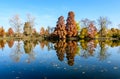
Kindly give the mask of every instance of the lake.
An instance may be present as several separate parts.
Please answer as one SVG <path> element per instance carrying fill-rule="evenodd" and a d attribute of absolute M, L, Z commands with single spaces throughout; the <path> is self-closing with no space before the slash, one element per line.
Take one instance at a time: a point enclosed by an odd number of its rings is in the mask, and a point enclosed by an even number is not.
<path fill-rule="evenodd" d="M 17 41 L 11 40 L 7 41 L 5 40 L 1 40 L 0 43 L 0 71 L 1 69 L 0 75 L 0 79 L 120 79 L 120 42 L 112 41 L 105 41 L 91 40 L 86 42 L 86 41 L 82 40 L 75 42 L 77 41 L 67 41 L 67 42 L 63 40 L 61 41 L 52 42 L 44 41 L 33 41 L 27 40 L 23 41 L 21 40 Z"/>

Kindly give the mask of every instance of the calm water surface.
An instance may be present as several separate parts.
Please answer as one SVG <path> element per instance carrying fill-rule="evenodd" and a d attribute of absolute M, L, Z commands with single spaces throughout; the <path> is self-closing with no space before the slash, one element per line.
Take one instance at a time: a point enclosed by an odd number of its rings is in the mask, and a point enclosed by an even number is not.
<path fill-rule="evenodd" d="M 40 42 L 36 41 L 12 41 L 14 40 L 8 41 L 3 41 L 5 40 L 1 41 L 0 42 L 0 79 L 120 79 L 120 46 L 113 46 L 111 47 L 110 45 L 101 43 L 95 43 L 94 41 L 86 42 L 82 42 L 68 41 L 70 42 L 61 41 L 54 43 L 52 43 L 45 41 Z"/>

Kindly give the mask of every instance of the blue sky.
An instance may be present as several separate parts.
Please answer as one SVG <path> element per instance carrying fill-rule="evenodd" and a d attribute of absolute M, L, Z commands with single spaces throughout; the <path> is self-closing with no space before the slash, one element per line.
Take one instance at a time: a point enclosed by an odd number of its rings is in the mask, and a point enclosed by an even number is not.
<path fill-rule="evenodd" d="M 1 0 L 0 3 L 0 25 L 4 27 L 6 30 L 10 27 L 9 22 L 10 17 L 11 17 L 16 14 L 19 14 L 23 22 L 27 21 L 26 20 L 26 14 L 28 14 L 28 13 L 36 17 L 36 23 L 35 27 L 39 32 L 40 27 L 42 26 L 46 27 L 49 26 L 54 27 L 56 24 L 58 17 L 62 15 L 63 16 L 65 17 L 65 21 L 66 20 L 68 12 L 70 11 L 74 11 L 75 13 L 75 20 L 78 21 L 79 21 L 84 18 L 88 18 L 92 20 L 96 20 L 97 19 L 101 16 L 106 16 L 112 21 L 112 25 L 109 27 L 117 27 L 118 24 L 120 24 L 120 0 Z"/>

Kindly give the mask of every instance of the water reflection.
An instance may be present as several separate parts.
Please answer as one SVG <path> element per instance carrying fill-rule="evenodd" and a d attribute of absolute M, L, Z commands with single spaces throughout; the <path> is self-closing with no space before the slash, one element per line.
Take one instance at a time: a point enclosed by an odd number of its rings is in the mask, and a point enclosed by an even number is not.
<path fill-rule="evenodd" d="M 74 63 L 74 59 L 75 55 L 78 51 L 77 50 L 77 45 L 78 47 L 77 42 L 73 41 L 69 41 L 68 43 L 67 41 L 66 54 L 66 58 L 68 59 L 68 63 L 71 67 Z"/>
<path fill-rule="evenodd" d="M 11 39 L 7 41 L 9 48 L 12 48 L 14 44 L 14 39 Z"/>
<path fill-rule="evenodd" d="M 61 40 L 54 42 L 53 43 L 46 40 L 39 41 L 37 40 L 33 40 L 15 41 L 14 39 L 11 39 L 7 40 L 0 40 L 0 48 L 3 49 L 4 49 L 6 43 L 7 43 L 9 48 L 11 48 L 12 53 L 11 51 L 10 55 L 11 59 L 15 61 L 15 62 L 19 62 L 21 58 L 22 55 L 26 54 L 27 56 L 27 57 L 25 61 L 25 62 L 29 63 L 34 60 L 35 60 L 36 56 L 36 54 L 34 50 L 36 46 L 36 45 L 40 45 L 40 49 L 44 50 L 45 46 L 47 49 L 47 51 L 54 50 L 56 51 L 56 56 L 57 56 L 59 61 L 66 61 L 66 60 L 63 59 L 67 59 L 67 65 L 68 64 L 69 66 L 73 66 L 75 61 L 75 57 L 78 56 L 79 56 L 86 59 L 87 58 L 92 57 L 96 57 L 101 61 L 105 60 L 110 56 L 110 52 L 108 52 L 108 48 L 111 47 L 115 47 L 120 46 L 120 45 L 120 41 L 118 40 L 119 41 L 109 40 L 111 41 L 105 40 L 101 40 L 103 41 L 97 40 L 92 40 L 84 41 L 86 40 L 75 41 L 71 41 Z M 120 47 L 119 48 L 118 52 L 120 52 Z M 25 51 L 22 51 L 23 50 Z"/>
<path fill-rule="evenodd" d="M 17 77 L 18 79 L 18 77 L 22 79 L 30 79 L 36 77 L 34 78 L 39 79 L 38 78 L 43 79 L 44 77 L 48 78 L 53 79 L 54 76 L 56 79 L 59 77 L 61 78 L 59 79 L 68 78 L 87 78 L 106 79 L 110 78 L 115 79 L 113 78 L 118 79 L 120 78 L 119 74 L 120 72 L 120 68 L 119 64 L 120 56 L 119 51 L 120 53 L 120 41 L 116 41 L 102 40 L 103 41 L 97 40 L 90 40 L 86 41 L 84 40 L 74 41 L 60 40 L 56 41 L 36 40 L 21 40 L 11 39 L 7 40 L 0 40 L 0 46 L 1 50 L 0 55 L 1 61 L 0 59 L 1 66 L 0 68 L 2 72 L 2 74 L 0 74 L 0 76 L 4 77 L 3 79 L 7 79 L 5 77 L 10 76 L 12 77 L 9 79 L 14 79 Z M 30 74 L 30 78 L 28 78 L 28 74 Z M 71 77 L 71 73 L 72 75 L 77 77 Z M 6 75 L 6 73 L 8 73 L 7 76 Z M 66 76 L 61 76 L 64 75 Z M 55 76 L 56 74 L 56 78 Z"/>
<path fill-rule="evenodd" d="M 64 60 L 64 56 L 66 52 L 67 43 L 65 41 L 59 40 L 61 41 L 56 42 L 54 46 L 55 49 L 59 60 L 62 61 Z"/>
<path fill-rule="evenodd" d="M 62 61 L 64 60 L 64 57 L 66 53 L 66 57 L 68 61 L 68 63 L 71 67 L 74 63 L 74 58 L 77 52 L 79 52 L 78 47 L 78 46 L 77 42 L 73 41 L 70 41 L 66 42 L 65 40 L 61 40 L 57 42 L 56 42 L 54 46 L 59 60 Z"/>
<path fill-rule="evenodd" d="M 16 44 L 15 45 L 15 49 L 14 47 L 11 53 L 10 52 L 10 56 L 15 62 L 19 62 L 21 57 L 23 53 L 21 50 L 22 46 L 21 48 L 21 42 L 19 41 L 18 40 Z"/>
<path fill-rule="evenodd" d="M 27 40 L 23 42 L 24 44 L 24 49 L 25 53 L 29 53 L 28 54 L 32 51 L 33 51 L 34 48 L 36 44 L 35 44 L 31 41 L 29 40 Z"/>
<path fill-rule="evenodd" d="M 98 55 L 99 60 L 104 60 L 110 56 L 110 55 L 107 50 L 108 48 L 106 44 L 105 45 L 105 41 L 99 41 L 99 53 L 98 51 L 99 55 L 98 53 L 99 57 Z"/>
<path fill-rule="evenodd" d="M 72 41 L 60 40 L 56 42 L 55 41 L 54 47 L 56 51 L 58 59 L 61 61 L 63 61 L 65 57 L 66 56 L 68 64 L 69 65 L 71 66 L 74 65 L 74 60 L 75 56 L 79 54 L 80 56 L 86 59 L 87 58 L 96 56 L 94 55 L 96 51 L 98 56 L 97 58 L 101 61 L 105 60 L 106 59 L 110 56 L 110 53 L 106 50 L 108 50 L 108 47 L 109 43 L 112 48 L 114 46 L 112 45 L 117 46 L 120 44 L 115 44 L 120 42 L 117 41 L 116 43 L 114 41 L 110 41 L 110 43 L 107 42 L 109 41 L 105 41 L 91 40 L 87 41 L 83 40 L 80 40 L 80 42 Z"/>
<path fill-rule="evenodd" d="M 87 41 L 82 40 L 80 41 L 81 45 L 81 51 L 82 49 L 81 53 L 82 55 L 81 56 L 85 58 L 88 58 L 90 56 L 94 56 L 95 49 L 97 46 L 97 41 L 95 40 L 90 40 L 86 42 Z"/>
<path fill-rule="evenodd" d="M 94 40 L 90 40 L 87 44 L 88 49 L 87 47 L 89 54 L 90 52 L 91 57 L 92 56 L 94 52 L 96 47 L 97 47 L 97 42 L 96 44 Z"/>
<path fill-rule="evenodd" d="M 0 40 L 0 47 L 2 50 L 5 46 L 6 42 L 6 40 Z"/>
<path fill-rule="evenodd" d="M 47 46 L 49 49 L 49 42 L 45 40 L 41 40 L 43 41 L 40 41 L 40 48 L 43 49 L 45 48 L 43 47 Z"/>
<path fill-rule="evenodd" d="M 34 50 L 35 46 L 39 43 L 36 41 L 26 40 L 24 41 L 23 42 L 24 46 L 24 50 L 25 52 L 28 56 L 28 58 L 26 60 L 27 63 L 29 63 L 33 60 L 35 59 L 35 54 Z"/>

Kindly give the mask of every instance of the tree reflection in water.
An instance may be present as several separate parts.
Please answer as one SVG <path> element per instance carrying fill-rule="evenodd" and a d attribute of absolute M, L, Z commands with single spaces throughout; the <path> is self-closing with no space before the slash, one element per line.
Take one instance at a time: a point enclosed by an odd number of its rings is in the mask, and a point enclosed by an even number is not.
<path fill-rule="evenodd" d="M 27 63 L 29 63 L 33 60 L 35 59 L 36 55 L 33 49 L 34 49 L 37 44 L 37 41 L 25 40 L 24 43 L 24 49 L 25 53 L 29 56 L 28 57 L 26 60 Z"/>
<path fill-rule="evenodd" d="M 33 40 L 27 40 L 23 41 L 24 50 L 23 52 L 21 51 L 22 45 L 21 47 L 22 42 L 18 41 L 14 43 L 14 40 L 10 39 L 12 40 L 7 40 L 8 45 L 10 48 L 14 45 L 16 45 L 13 47 L 15 47 L 11 54 L 10 55 L 11 57 L 14 61 L 19 62 L 22 55 L 27 54 L 27 57 L 25 61 L 28 63 L 29 63 L 34 60 L 35 60 L 36 56 L 36 54 L 34 50 L 37 44 L 40 43 L 39 46 L 40 44 L 41 49 L 44 49 L 45 46 L 48 47 L 48 51 L 51 50 L 56 50 L 56 54 L 58 58 L 58 60 L 63 61 L 64 61 L 65 56 L 66 57 L 68 65 L 73 66 L 74 64 L 74 60 L 76 55 L 78 55 L 84 58 L 88 58 L 92 56 L 93 57 L 98 56 L 95 58 L 97 58 L 101 61 L 105 60 L 106 59 L 110 56 L 110 53 L 107 51 L 109 46 L 112 47 L 120 46 L 120 42 L 119 41 L 115 41 L 111 40 L 112 41 L 104 40 L 88 40 L 90 41 L 80 40 L 79 42 L 75 41 L 68 41 L 64 40 L 54 41 L 54 43 L 52 43 L 46 40 L 39 41 Z M 2 48 L 3 49 L 5 45 L 6 41 L 5 40 L 1 40 L 0 43 L 0 48 Z M 119 49 L 118 52 L 120 51 Z M 120 47 L 119 48 L 120 50 Z M 26 53 L 23 53 L 24 52 Z"/>
<path fill-rule="evenodd" d="M 66 54 L 67 62 L 68 60 L 68 65 L 72 66 L 73 64 L 74 66 L 74 59 L 78 52 L 80 52 L 80 56 L 86 58 L 88 58 L 92 56 L 95 56 L 95 51 L 98 56 L 97 59 L 98 57 L 100 61 L 102 61 L 106 59 L 110 56 L 109 52 L 107 51 L 108 47 L 105 45 L 107 44 L 109 45 L 110 43 L 110 46 L 113 45 L 111 46 L 115 45 L 116 47 L 116 43 L 113 42 L 115 41 L 109 41 L 109 44 L 105 39 L 104 41 L 100 40 L 99 41 L 97 40 L 91 40 L 87 41 L 83 40 L 80 40 L 80 47 L 78 43 L 79 42 L 73 41 L 67 41 L 66 43 L 66 40 L 60 40 L 56 42 L 55 41 L 54 47 L 56 51 L 58 58 L 60 61 L 63 61 Z"/>
<path fill-rule="evenodd" d="M 56 42 L 54 46 L 55 49 L 59 60 L 62 61 L 64 60 L 64 55 L 66 52 L 66 48 L 67 44 L 65 40 L 62 41 L 61 39 L 60 41 Z"/>
<path fill-rule="evenodd" d="M 37 41 L 35 41 L 25 40 L 24 42 L 23 40 L 24 47 L 24 51 L 22 51 L 22 42 L 18 41 L 15 43 L 15 47 L 12 51 L 10 55 L 10 56 L 15 62 L 19 62 L 22 55 L 27 54 L 28 56 L 26 60 L 24 60 L 28 63 L 29 63 L 33 60 L 34 60 L 36 55 L 33 49 L 34 49 L 37 44 Z M 14 42 L 15 41 L 10 41 L 12 42 L 8 41 L 9 48 L 10 47 L 11 47 Z M 11 44 L 9 45 L 9 43 L 13 43 Z M 24 52 L 26 53 L 23 53 Z"/>
<path fill-rule="evenodd" d="M 81 56 L 85 58 L 88 58 L 90 56 L 94 56 L 94 52 L 96 47 L 97 47 L 97 42 L 94 40 L 86 41 L 82 40 L 81 42 L 80 40 L 81 48 Z"/>
<path fill-rule="evenodd" d="M 50 42 L 46 40 L 39 41 L 40 44 L 40 48 L 43 50 L 46 45 L 47 48 L 49 52 L 52 48 L 53 49 L 52 43 L 51 45 Z"/>
<path fill-rule="evenodd" d="M 66 57 L 68 61 L 68 63 L 70 66 L 74 65 L 74 58 L 77 52 L 78 53 L 79 52 L 78 47 L 78 46 L 77 42 L 73 41 L 70 41 L 66 42 L 66 40 L 61 40 L 57 42 L 56 42 L 54 46 L 59 60 L 62 61 L 64 60 L 64 56 L 66 53 Z"/>
<path fill-rule="evenodd" d="M 107 59 L 110 55 L 107 51 L 108 47 L 106 47 L 105 41 L 99 41 L 99 50 L 98 54 L 99 52 L 98 56 L 99 60 L 103 61 L 103 60 Z"/>
<path fill-rule="evenodd" d="M 48 48 L 49 44 L 48 41 L 44 40 L 40 41 L 40 46 L 43 50 L 46 45 Z"/>
<path fill-rule="evenodd" d="M 93 41 L 95 40 L 90 40 L 87 44 L 88 51 L 91 56 L 93 56 L 95 49 L 97 46 L 97 44 Z"/>
<path fill-rule="evenodd" d="M 0 40 L 0 49 L 4 50 L 2 49 L 5 47 L 6 41 L 7 40 Z"/>
<path fill-rule="evenodd" d="M 23 53 L 21 50 L 22 46 L 21 48 L 21 43 L 22 42 L 18 41 L 15 43 L 15 47 L 11 53 L 10 56 L 15 62 L 19 62 L 21 57 Z"/>
<path fill-rule="evenodd" d="M 69 41 L 67 42 L 66 53 L 66 58 L 68 59 L 68 63 L 70 66 L 74 65 L 74 59 L 75 55 L 77 52 L 77 42 L 73 41 Z"/>
<path fill-rule="evenodd" d="M 11 39 L 7 41 L 9 48 L 12 48 L 14 44 L 14 39 Z"/>

